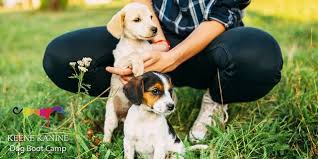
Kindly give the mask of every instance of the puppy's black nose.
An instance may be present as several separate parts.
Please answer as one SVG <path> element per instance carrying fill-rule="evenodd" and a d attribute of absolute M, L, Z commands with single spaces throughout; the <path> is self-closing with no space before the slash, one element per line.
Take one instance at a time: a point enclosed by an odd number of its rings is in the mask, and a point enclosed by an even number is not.
<path fill-rule="evenodd" d="M 174 104 L 170 103 L 168 104 L 167 105 L 167 109 L 170 111 L 172 111 L 174 108 L 175 107 Z"/>
<path fill-rule="evenodd" d="M 157 27 L 151 27 L 151 30 L 154 34 L 157 33 Z"/>

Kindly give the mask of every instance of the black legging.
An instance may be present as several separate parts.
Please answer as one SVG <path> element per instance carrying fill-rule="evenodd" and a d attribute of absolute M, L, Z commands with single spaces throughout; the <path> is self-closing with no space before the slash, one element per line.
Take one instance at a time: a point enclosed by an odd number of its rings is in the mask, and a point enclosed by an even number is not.
<path fill-rule="evenodd" d="M 172 72 L 168 73 L 172 78 L 175 86 L 189 86 L 193 88 L 202 89 L 210 88 L 210 93 L 214 101 L 221 102 L 220 94 L 217 75 L 217 68 L 219 69 L 220 81 L 222 88 L 223 102 L 226 103 L 252 101 L 260 98 L 267 94 L 280 80 L 283 61 L 280 48 L 272 36 L 258 29 L 247 27 L 239 27 L 227 31 L 223 33 L 210 43 L 204 50 L 182 64 Z M 83 57 L 90 57 L 93 59 L 90 67 L 84 78 L 84 83 L 92 85 L 89 91 L 89 95 L 96 96 L 109 87 L 111 74 L 105 71 L 105 66 L 112 66 L 114 61 L 112 51 L 118 42 L 107 30 L 106 27 L 94 27 L 70 32 L 58 37 L 51 42 L 46 49 L 43 61 L 43 67 L 49 78 L 59 87 L 65 90 L 73 92 L 77 92 L 77 80 L 68 78 L 73 72 L 68 62 L 80 60 Z M 185 38 L 170 32 L 165 31 L 165 35 L 173 48 Z"/>

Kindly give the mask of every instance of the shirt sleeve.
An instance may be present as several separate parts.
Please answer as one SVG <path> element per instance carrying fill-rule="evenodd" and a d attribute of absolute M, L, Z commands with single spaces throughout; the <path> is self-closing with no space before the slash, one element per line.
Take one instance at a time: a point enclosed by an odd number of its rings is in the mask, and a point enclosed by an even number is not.
<path fill-rule="evenodd" d="M 208 21 L 212 20 L 216 20 L 224 25 L 226 29 L 228 29 L 243 25 L 242 21 L 243 15 L 243 9 L 248 6 L 251 0 L 210 0 L 210 1 L 206 7 L 206 9 L 204 15 L 204 20 Z"/>

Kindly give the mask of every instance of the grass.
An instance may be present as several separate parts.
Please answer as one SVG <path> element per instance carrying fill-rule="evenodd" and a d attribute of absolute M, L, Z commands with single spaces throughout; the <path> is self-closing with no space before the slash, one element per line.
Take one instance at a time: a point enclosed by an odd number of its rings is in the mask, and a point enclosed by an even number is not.
<path fill-rule="evenodd" d="M 76 117 L 77 129 L 76 134 L 71 124 L 66 124 L 59 128 L 62 123 L 72 115 L 71 106 L 82 106 L 94 98 L 68 93 L 56 87 L 46 76 L 42 68 L 42 59 L 45 48 L 49 41 L 63 33 L 80 28 L 104 25 L 123 3 L 117 2 L 109 6 L 89 8 L 75 8 L 59 13 L 29 11 L 23 12 L 0 12 L 0 35 L 1 39 L 0 56 L 0 158 L 118 158 L 123 158 L 122 131 L 115 131 L 113 144 L 97 144 L 86 135 L 89 128 L 93 129 L 95 138 L 101 138 L 104 116 L 105 99 L 99 99 L 93 102 Z M 209 128 L 209 137 L 203 142 L 210 145 L 210 150 L 199 152 L 187 152 L 187 158 L 318 158 L 318 47 L 318 11 L 315 7 L 318 3 L 314 0 L 305 0 L 301 2 L 294 0 L 266 1 L 256 0 L 248 7 L 244 21 L 247 26 L 262 28 L 272 34 L 278 41 L 282 48 L 284 59 L 284 64 L 282 81 L 265 97 L 255 102 L 231 104 L 229 108 L 230 120 L 224 129 L 220 127 Z M 178 132 L 188 145 L 186 134 L 199 111 L 200 100 L 202 96 L 202 90 L 195 90 L 188 88 L 180 88 L 177 92 L 179 99 L 178 110 L 169 118 Z M 43 126 L 46 121 L 36 116 L 25 118 L 21 115 L 12 114 L 12 108 L 16 106 L 31 107 L 35 108 L 52 106 L 54 105 L 63 105 L 67 112 L 65 120 L 60 120 L 58 115 L 51 117 L 51 126 L 47 128 Z M 18 134 L 32 135 L 57 134 L 64 134 L 69 135 L 69 142 L 11 142 L 7 140 L 7 135 L 16 135 Z M 37 146 L 41 145 L 64 146 L 68 149 L 65 154 L 40 152 L 17 154 L 19 153 L 9 151 L 10 145 L 18 145 L 23 146 L 30 145 Z"/>

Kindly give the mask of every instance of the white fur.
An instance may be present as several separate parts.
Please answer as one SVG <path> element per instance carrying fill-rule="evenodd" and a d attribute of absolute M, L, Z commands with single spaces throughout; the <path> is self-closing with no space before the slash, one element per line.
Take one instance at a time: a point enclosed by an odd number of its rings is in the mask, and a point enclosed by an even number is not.
<path fill-rule="evenodd" d="M 114 67 L 123 68 L 132 67 L 132 71 L 135 76 L 142 75 L 144 71 L 143 58 L 143 53 L 151 52 L 151 46 L 148 41 L 156 35 L 151 29 L 155 26 L 151 19 L 151 13 L 145 5 L 138 3 L 131 3 L 127 5 L 115 15 L 113 17 L 107 25 L 108 31 L 115 37 L 121 39 L 117 45 L 115 50 L 113 50 L 114 60 L 115 58 Z M 104 128 L 104 142 L 110 142 L 113 131 L 117 126 L 119 120 L 116 114 L 114 103 L 114 98 L 115 96 L 119 97 L 123 107 L 129 109 L 128 100 L 123 93 L 122 89 L 123 85 L 118 75 L 112 75 L 111 80 L 111 89 L 110 93 L 109 98 L 106 104 L 106 108 Z M 137 18 L 140 18 L 140 22 L 133 21 Z"/>

